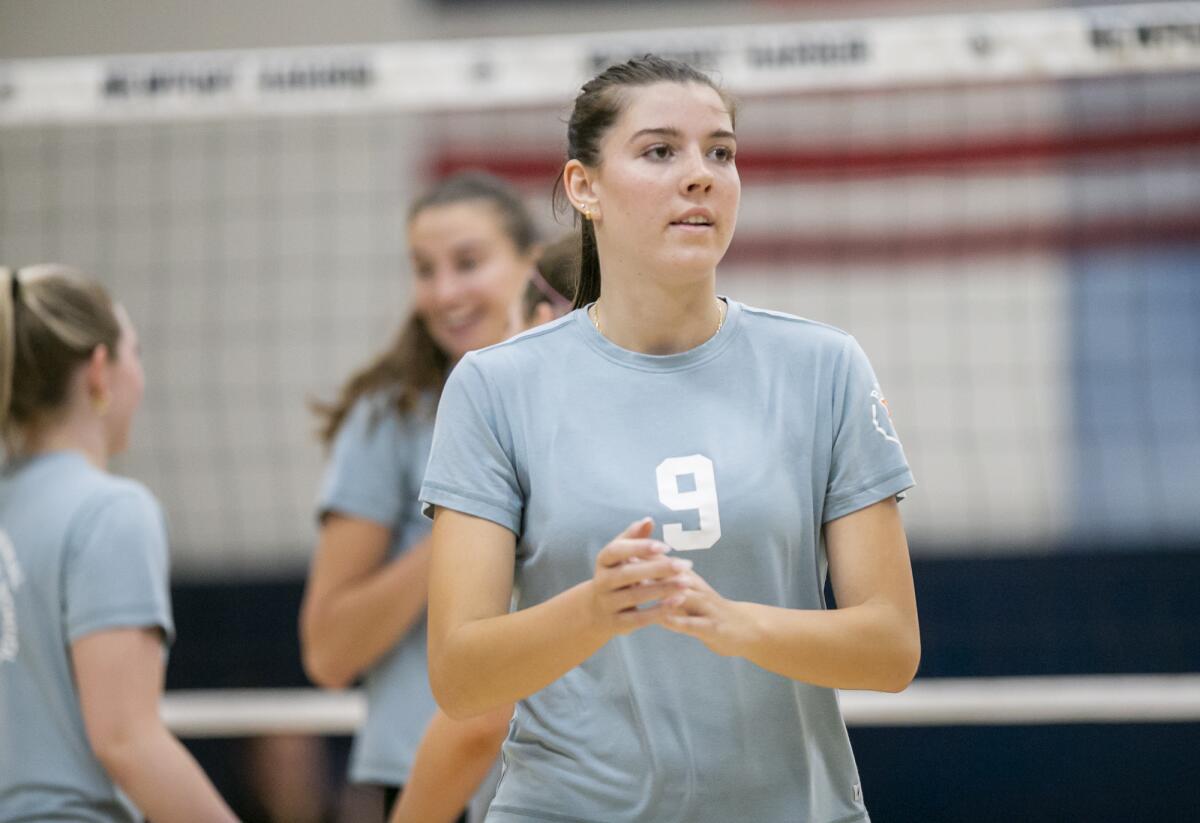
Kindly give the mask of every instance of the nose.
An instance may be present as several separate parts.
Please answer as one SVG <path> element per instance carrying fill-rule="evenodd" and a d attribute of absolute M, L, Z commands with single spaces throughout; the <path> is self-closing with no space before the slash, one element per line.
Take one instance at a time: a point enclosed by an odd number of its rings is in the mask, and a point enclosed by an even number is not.
<path fill-rule="evenodd" d="M 707 163 L 703 151 L 697 149 L 689 153 L 688 161 L 682 181 L 684 191 L 689 194 L 711 191 L 714 179 L 712 172 Z"/>
<path fill-rule="evenodd" d="M 442 269 L 435 272 L 432 285 L 432 293 L 434 304 L 440 308 L 444 308 L 455 302 L 462 292 L 458 278 L 450 271 Z"/>

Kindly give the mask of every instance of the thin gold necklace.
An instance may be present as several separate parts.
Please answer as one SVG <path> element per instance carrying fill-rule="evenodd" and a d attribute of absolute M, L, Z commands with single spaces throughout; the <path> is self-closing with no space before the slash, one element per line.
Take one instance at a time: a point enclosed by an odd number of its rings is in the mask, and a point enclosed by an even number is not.
<path fill-rule="evenodd" d="M 712 336 L 715 337 L 722 330 L 728 310 L 728 305 L 725 300 L 718 298 L 719 305 L 719 318 L 717 328 Z M 591 308 L 589 312 L 589 317 L 598 333 L 603 334 L 599 319 L 599 315 L 598 302 L 592 304 Z"/>

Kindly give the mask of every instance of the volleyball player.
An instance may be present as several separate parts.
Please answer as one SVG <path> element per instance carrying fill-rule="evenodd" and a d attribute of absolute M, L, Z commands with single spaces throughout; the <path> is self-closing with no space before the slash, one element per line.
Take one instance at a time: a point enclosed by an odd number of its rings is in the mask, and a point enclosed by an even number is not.
<path fill-rule="evenodd" d="M 391 817 L 391 823 L 451 823 L 458 818 L 464 807 L 469 807 L 468 821 L 482 821 L 495 786 L 495 776 L 491 774 L 502 742 L 508 730 L 513 711 L 511 703 L 498 709 L 463 721 L 453 720 L 438 709 L 428 726 L 417 749 L 409 779 Z M 548 245 L 540 254 L 520 307 L 522 316 L 517 326 L 519 330 L 531 329 L 569 311 L 580 266 L 580 239 L 576 233 L 571 233 Z"/>
<path fill-rule="evenodd" d="M 914 482 L 867 359 L 851 336 L 825 325 L 745 306 L 715 294 L 715 271 L 732 238 L 740 196 L 732 104 L 706 77 L 686 65 L 649 56 L 608 69 L 582 87 L 569 122 L 564 192 L 584 219 L 584 259 L 574 313 L 460 362 L 443 392 L 422 498 L 434 512 L 429 624 L 431 684 L 444 711 L 460 719 L 520 700 L 503 750 L 504 771 L 487 821 L 794 821 L 846 823 L 868 819 L 835 688 L 900 690 L 912 679 L 919 656 L 919 635 L 907 546 L 895 498 Z M 826 609 L 822 592 L 828 572 L 838 608 Z"/>
<path fill-rule="evenodd" d="M 109 458 L 125 449 L 133 416 L 141 401 L 144 381 L 136 334 L 127 315 L 97 283 L 61 266 L 40 266 L 0 273 L 0 424 L 6 453 L 0 492 L 0 820 L 135 821 L 144 814 L 157 822 L 234 820 L 233 815 L 194 760 L 164 726 L 158 712 L 164 677 L 165 649 L 173 637 L 165 524 L 157 501 L 142 485 L 107 472 Z"/>
<path fill-rule="evenodd" d="M 535 226 L 518 194 L 502 181 L 481 173 L 461 173 L 438 184 L 411 205 L 407 227 L 413 274 L 412 311 L 391 346 L 346 382 L 336 403 L 322 407 L 324 440 L 332 449 L 319 500 L 320 532 L 301 611 L 301 642 L 305 668 L 316 684 L 342 688 L 363 676 L 368 705 L 368 719 L 355 737 L 351 753 L 350 780 L 376 796 L 370 816 L 381 821 L 408 775 L 419 739 L 435 708 L 427 677 L 425 623 L 429 526 L 420 513 L 417 493 L 428 455 L 437 398 L 452 366 L 468 351 L 501 341 L 510 334 L 514 307 L 526 287 L 537 254 Z"/>

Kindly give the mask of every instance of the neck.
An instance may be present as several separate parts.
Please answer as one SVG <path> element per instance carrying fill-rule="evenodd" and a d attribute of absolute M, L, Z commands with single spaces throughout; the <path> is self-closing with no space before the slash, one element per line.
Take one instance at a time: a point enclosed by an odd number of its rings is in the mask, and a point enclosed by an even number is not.
<path fill-rule="evenodd" d="M 23 442 L 22 454 L 32 456 L 59 451 L 75 451 L 83 454 L 92 465 L 106 471 L 109 457 L 102 426 L 91 422 L 67 419 L 56 424 L 42 426 L 28 431 Z"/>
<path fill-rule="evenodd" d="M 615 344 L 627 350 L 651 355 L 666 355 L 684 352 L 702 344 L 716 333 L 722 321 L 724 309 L 715 292 L 715 275 L 687 285 L 663 284 L 663 279 L 645 275 L 632 278 L 633 282 L 610 277 L 606 272 L 601 294 L 593 311 L 602 334 Z"/>

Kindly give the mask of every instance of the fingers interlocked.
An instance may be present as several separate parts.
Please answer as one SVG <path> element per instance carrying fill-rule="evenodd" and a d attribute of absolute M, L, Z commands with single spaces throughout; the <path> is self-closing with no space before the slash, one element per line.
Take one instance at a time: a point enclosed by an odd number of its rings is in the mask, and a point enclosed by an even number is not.
<path fill-rule="evenodd" d="M 670 549 L 665 543 L 649 538 L 653 522 L 647 518 L 634 523 L 601 550 L 597 558 L 593 580 L 594 604 L 599 619 L 615 632 L 625 634 L 653 622 L 659 622 L 666 607 L 663 600 L 688 586 L 686 577 L 692 565 L 690 561 L 665 556 Z"/>

